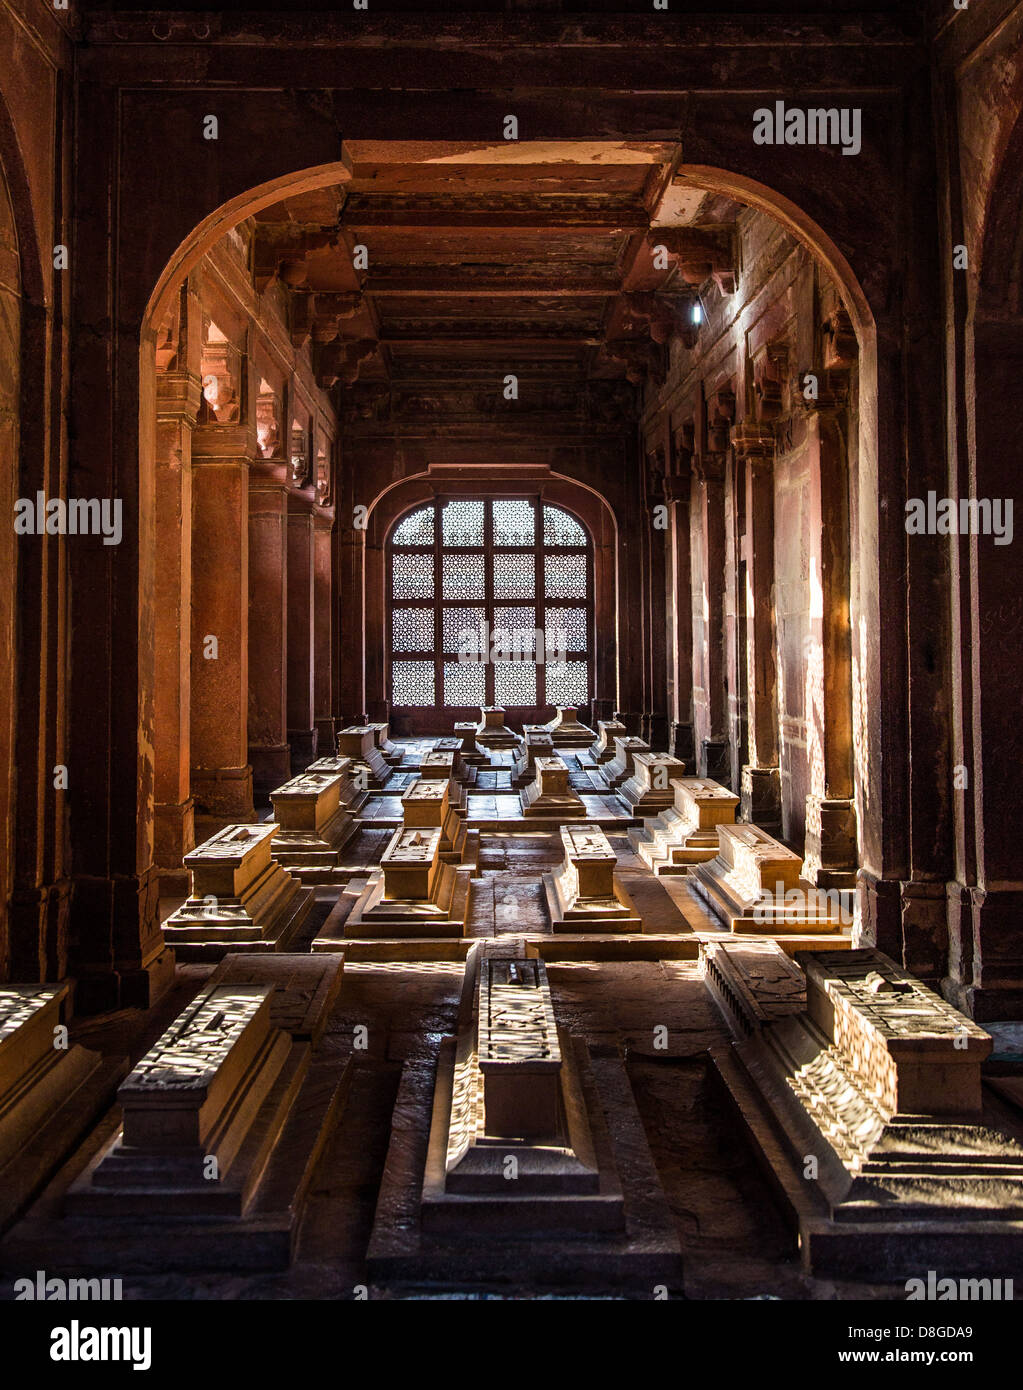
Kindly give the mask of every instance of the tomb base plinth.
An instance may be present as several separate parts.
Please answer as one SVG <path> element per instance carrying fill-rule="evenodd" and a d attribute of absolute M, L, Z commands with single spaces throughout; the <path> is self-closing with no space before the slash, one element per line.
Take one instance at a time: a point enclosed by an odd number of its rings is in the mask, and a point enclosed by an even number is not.
<path fill-rule="evenodd" d="M 289 1263 L 307 1191 L 349 1083 L 350 1066 L 319 1062 L 314 1050 L 338 991 L 343 960 L 319 961 L 307 957 L 238 955 L 225 962 L 121 1084 L 114 1107 L 5 1242 L 5 1259 L 49 1269 L 139 1271 L 285 1268 Z"/>
<path fill-rule="evenodd" d="M 556 819 L 586 819 L 586 809 L 579 795 L 569 785 L 567 766 L 557 757 L 537 756 L 535 760 L 535 780 L 519 793 L 520 803 L 524 817 L 542 817 Z"/>
<path fill-rule="evenodd" d="M 271 801 L 279 828 L 271 843 L 272 857 L 306 883 L 328 882 L 340 859 L 340 851 L 358 828 L 351 811 L 339 801 L 344 774 L 307 770 L 304 774 L 291 780 L 271 793 Z"/>
<path fill-rule="evenodd" d="M 316 760 L 306 769 L 307 773 L 330 773 L 341 777 L 339 796 L 339 802 L 353 814 L 357 814 L 368 799 L 369 772 L 365 765 L 357 762 L 347 755 L 335 755 Z M 359 776 L 360 768 L 363 773 L 362 780 L 364 786 L 359 786 Z"/>
<path fill-rule="evenodd" d="M 374 745 L 379 751 L 382 757 L 389 766 L 395 767 L 401 764 L 404 754 L 402 748 L 391 741 L 389 735 L 389 724 L 385 722 L 371 722 L 366 726 L 373 732 Z"/>
<path fill-rule="evenodd" d="M 989 1035 L 881 953 L 873 950 L 801 952 L 794 959 L 805 975 L 807 997 L 801 1002 L 790 979 L 791 962 L 772 971 L 761 947 L 753 964 L 746 963 L 753 942 L 715 945 L 707 967 L 729 1000 L 725 1012 L 736 1042 L 711 1048 L 712 1061 L 730 1093 L 739 1118 L 772 1174 L 787 1217 L 798 1233 L 804 1266 L 813 1273 L 888 1282 L 946 1269 L 961 1275 L 1014 1273 L 1023 1267 L 1023 1128 L 1019 1113 L 982 1081 L 981 1065 L 993 1046 Z M 816 1181 L 806 1182 L 807 1154 L 817 1157 Z"/>
<path fill-rule="evenodd" d="M 603 831 L 593 823 L 584 823 L 561 828 L 561 837 L 564 850 L 564 863 L 553 871 L 542 876 L 552 928 L 556 932 L 573 932 L 642 931 L 643 924 L 630 897 L 615 874 L 616 855 Z"/>
<path fill-rule="evenodd" d="M 127 1058 L 104 1059 L 102 1055 L 77 1044 L 65 1049 L 55 1046 L 58 1026 L 62 1025 L 69 995 L 68 984 L 51 985 L 0 985 L 0 1232 L 8 1228 L 112 1100 L 118 1083 L 128 1070 Z"/>
<path fill-rule="evenodd" d="M 312 908 L 313 892 L 271 858 L 272 839 L 280 831 L 276 822 L 229 826 L 185 856 L 185 864 L 192 875 L 191 896 L 163 923 L 163 936 L 182 961 L 212 961 L 231 951 L 286 951 Z"/>
<path fill-rule="evenodd" d="M 373 725 L 353 725 L 337 731 L 337 755 L 352 758 L 354 777 L 360 770 L 364 771 L 367 786 L 378 790 L 383 788 L 391 774 L 391 768 L 376 744 Z"/>
<path fill-rule="evenodd" d="M 640 829 L 628 830 L 629 840 L 643 862 L 658 875 L 682 874 L 688 872 L 691 865 L 713 859 L 719 852 L 718 824 L 733 824 L 738 797 L 720 784 L 702 778 L 677 778 L 672 781 L 674 804 Z"/>
<path fill-rule="evenodd" d="M 673 805 L 675 792 L 671 779 L 681 777 L 685 771 L 685 764 L 671 755 L 663 753 L 639 752 L 634 755 L 632 775 L 620 784 L 617 795 L 639 816 L 654 816 Z"/>
<path fill-rule="evenodd" d="M 852 928 L 852 895 L 821 890 L 801 879 L 801 858 L 756 825 L 718 825 L 719 853 L 713 858 L 692 867 L 688 881 L 721 920 L 733 931 L 757 933 L 830 933 Z"/>
<path fill-rule="evenodd" d="M 611 761 L 615 755 L 614 738 L 619 737 L 628 737 L 628 732 L 624 724 L 617 720 L 599 720 L 597 724 L 598 734 L 596 739 L 590 746 L 589 751 L 590 755 L 599 766 Z"/>
<path fill-rule="evenodd" d="M 634 759 L 637 754 L 650 752 L 649 745 L 640 738 L 630 735 L 624 737 L 616 735 L 613 740 L 614 744 L 614 757 L 599 767 L 600 774 L 611 790 L 615 789 L 633 775 Z"/>
<path fill-rule="evenodd" d="M 589 748 L 597 736 L 594 730 L 578 721 L 578 706 L 555 706 L 556 712 L 555 718 L 544 726 L 556 747 Z"/>
<path fill-rule="evenodd" d="M 535 764 L 537 756 L 546 757 L 554 757 L 554 746 L 550 734 L 545 730 L 539 731 L 531 727 L 524 730 L 524 741 L 516 755 L 511 774 L 511 785 L 518 790 L 535 780 Z"/>
<path fill-rule="evenodd" d="M 459 722 L 454 724 L 454 735 L 460 739 L 460 752 L 462 761 L 468 765 L 489 765 L 489 755 L 477 746 L 477 725 L 472 722 Z"/>
<path fill-rule="evenodd" d="M 505 724 L 505 708 L 497 706 L 480 708 L 480 720 L 476 727 L 476 743 L 488 751 L 495 749 L 512 749 L 518 747 L 519 739 Z"/>
<path fill-rule="evenodd" d="M 442 826 L 418 828 L 404 827 L 395 831 L 380 860 L 380 868 L 370 878 L 343 925 L 343 936 L 328 930 L 313 942 L 313 951 L 341 950 L 347 938 L 412 938 L 436 936 L 461 936 L 470 910 L 470 867 L 448 862 L 441 858 Z"/>

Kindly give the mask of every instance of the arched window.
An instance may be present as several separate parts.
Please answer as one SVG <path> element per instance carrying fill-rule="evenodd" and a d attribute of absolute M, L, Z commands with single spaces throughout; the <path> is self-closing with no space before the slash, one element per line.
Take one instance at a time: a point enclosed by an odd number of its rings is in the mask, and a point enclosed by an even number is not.
<path fill-rule="evenodd" d="M 533 498 L 440 498 L 407 514 L 392 530 L 387 553 L 389 662 L 388 689 L 392 710 L 434 708 L 469 711 L 483 704 L 501 704 L 528 722 L 533 714 L 557 704 L 585 704 L 592 692 L 592 551 L 588 534 L 571 513 Z"/>

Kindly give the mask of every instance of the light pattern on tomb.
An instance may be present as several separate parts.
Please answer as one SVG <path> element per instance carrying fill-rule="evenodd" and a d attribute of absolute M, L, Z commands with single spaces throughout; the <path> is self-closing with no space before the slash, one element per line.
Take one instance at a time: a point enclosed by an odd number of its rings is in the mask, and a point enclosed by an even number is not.
<path fill-rule="evenodd" d="M 545 666 L 545 686 L 547 703 L 552 705 L 579 704 L 585 703 L 588 697 L 588 678 L 587 663 L 583 661 L 570 661 L 563 663 L 552 663 Z"/>

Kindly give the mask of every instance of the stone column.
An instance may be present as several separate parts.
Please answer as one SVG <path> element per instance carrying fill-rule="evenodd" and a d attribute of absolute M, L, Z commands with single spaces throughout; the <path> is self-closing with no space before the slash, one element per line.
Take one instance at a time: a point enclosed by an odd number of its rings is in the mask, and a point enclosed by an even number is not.
<path fill-rule="evenodd" d="M 335 747 L 335 726 L 333 696 L 333 648 L 335 591 L 333 557 L 333 508 L 316 507 L 313 517 L 314 574 L 313 578 L 314 610 L 314 714 L 318 757 L 332 753 Z"/>
<path fill-rule="evenodd" d="M 201 380 L 188 364 L 198 364 L 199 307 L 186 287 L 182 294 L 178 336 L 169 368 L 157 374 L 155 519 L 156 549 L 154 622 L 155 696 L 154 735 L 154 863 L 160 872 L 161 894 L 187 891 L 189 877 L 182 860 L 195 845 L 194 808 L 190 779 L 191 739 L 192 471 L 193 438 L 201 397 Z"/>
<path fill-rule="evenodd" d="M 724 455 L 715 453 L 705 453 L 694 457 L 692 507 L 697 545 L 693 552 L 693 671 L 694 725 L 698 774 L 717 780 L 728 779 L 723 638 L 723 600 L 725 549 L 724 520 Z"/>
<path fill-rule="evenodd" d="M 291 752 L 292 773 L 301 772 L 316 756 L 317 743 L 314 712 L 314 555 L 313 496 L 311 491 L 289 494 L 287 523 L 287 734 Z"/>
<path fill-rule="evenodd" d="M 824 388 L 809 417 L 809 443 L 816 456 L 810 471 L 812 531 L 810 639 L 806 717 L 810 790 L 806 802 L 805 878 L 821 887 L 854 887 L 857 862 L 856 814 L 854 796 L 852 734 L 852 659 L 850 616 L 850 540 L 845 393 L 840 389 Z"/>
<path fill-rule="evenodd" d="M 670 581 L 674 590 L 674 617 L 669 639 L 673 650 L 674 684 L 668 747 L 672 755 L 695 764 L 693 713 L 693 676 L 691 510 L 692 481 L 691 477 L 692 443 L 691 433 L 684 424 L 673 436 L 673 467 L 665 481 L 665 493 L 669 508 L 670 540 Z"/>
<path fill-rule="evenodd" d="M 254 789 L 264 796 L 290 778 L 290 749 L 287 736 L 287 657 L 288 471 L 284 463 L 258 462 L 251 469 L 249 495 L 249 644 L 248 755 L 253 772 Z"/>
<path fill-rule="evenodd" d="M 254 820 L 252 770 L 248 760 L 248 535 L 249 469 L 256 453 L 254 426 L 243 424 L 210 424 L 198 426 L 193 437 L 191 711 L 191 788 L 195 800 L 196 836 L 201 842 L 228 824 Z"/>
<path fill-rule="evenodd" d="M 740 816 L 767 829 L 777 829 L 781 820 L 780 775 L 778 760 L 777 687 L 774 611 L 774 434 L 770 429 L 753 423 L 736 427 L 733 437 L 738 464 L 745 470 L 744 542 L 747 667 L 747 704 L 749 760 L 741 770 Z"/>

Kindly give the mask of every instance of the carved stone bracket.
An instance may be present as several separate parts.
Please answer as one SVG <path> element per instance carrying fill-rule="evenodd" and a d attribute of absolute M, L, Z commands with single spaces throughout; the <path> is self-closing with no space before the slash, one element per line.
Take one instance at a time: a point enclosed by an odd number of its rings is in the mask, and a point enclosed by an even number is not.
<path fill-rule="evenodd" d="M 663 227 L 651 229 L 651 239 L 654 245 L 664 245 L 677 267 L 680 276 L 689 284 L 699 285 L 712 278 L 723 295 L 735 293 L 737 281 L 737 258 L 734 232 L 729 228 L 712 229 L 696 228 Z"/>
<path fill-rule="evenodd" d="M 276 276 L 284 283 L 294 286 L 304 284 L 307 273 L 305 258 L 308 253 L 338 244 L 338 232 L 333 228 L 270 227 L 258 224 L 254 240 L 254 281 L 257 292 L 263 293 Z"/>
<path fill-rule="evenodd" d="M 634 384 L 639 384 L 649 376 L 659 385 L 663 383 L 665 376 L 665 368 L 662 351 L 657 345 L 649 341 L 638 339 L 619 338 L 608 342 L 603 349 L 605 356 L 611 361 L 624 363 L 626 379 Z"/>
<path fill-rule="evenodd" d="M 314 371 L 317 383 L 321 388 L 328 389 L 339 380 L 348 386 L 357 380 L 361 364 L 377 351 L 378 345 L 374 339 L 364 339 L 348 341 L 338 339 L 330 343 L 314 345 Z"/>
<path fill-rule="evenodd" d="M 732 428 L 731 439 L 737 458 L 751 461 L 756 465 L 769 468 L 773 463 L 775 452 L 775 438 L 773 430 L 764 427 L 754 422 L 744 421 Z"/>
<path fill-rule="evenodd" d="M 731 426 L 735 419 L 736 405 L 735 393 L 729 385 L 724 385 L 707 398 L 707 410 L 708 450 L 715 453 L 725 453 L 729 447 Z"/>

